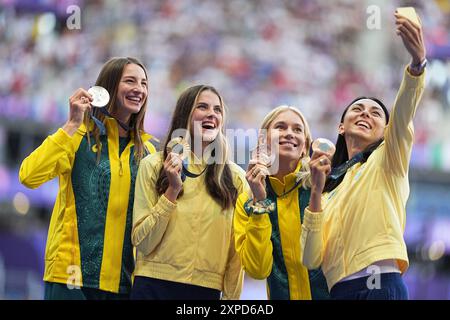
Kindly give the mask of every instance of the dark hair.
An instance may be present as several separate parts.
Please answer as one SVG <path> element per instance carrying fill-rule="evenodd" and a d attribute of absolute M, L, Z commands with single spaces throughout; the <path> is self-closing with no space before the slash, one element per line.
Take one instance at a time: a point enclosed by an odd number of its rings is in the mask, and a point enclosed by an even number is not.
<path fill-rule="evenodd" d="M 205 174 L 206 187 L 209 195 L 221 205 L 222 209 L 226 209 L 234 206 L 238 195 L 238 191 L 234 185 L 231 170 L 228 163 L 224 161 L 219 163 L 208 164 Z M 222 98 L 214 87 L 205 85 L 198 85 L 186 89 L 178 98 L 169 129 L 163 149 L 163 159 L 167 158 L 167 146 L 171 139 L 174 131 L 178 129 L 190 129 L 191 116 L 196 106 L 196 102 L 203 91 L 210 91 L 218 96 L 222 107 L 222 113 L 226 110 Z M 163 194 L 167 189 L 169 185 L 168 179 L 164 171 L 161 168 L 156 184 L 156 189 L 159 195 Z M 223 125 L 217 137 L 219 148 L 223 148 L 218 152 L 225 158 L 227 154 L 227 147 L 226 140 L 223 133 Z M 178 194 L 178 198 L 182 197 L 183 191 Z M 224 123 L 225 118 L 223 113 Z"/>
<path fill-rule="evenodd" d="M 102 68 L 95 83 L 96 86 L 102 86 L 108 91 L 111 96 L 111 99 L 106 107 L 108 112 L 111 113 L 116 108 L 117 94 L 120 81 L 125 67 L 130 64 L 135 64 L 142 68 L 147 79 L 148 79 L 146 67 L 137 59 L 130 57 L 115 57 L 107 61 Z M 147 99 L 146 97 L 139 112 L 131 115 L 129 123 L 135 146 L 134 150 L 135 162 L 137 165 L 148 151 L 140 135 L 144 132 L 144 119 L 147 107 Z M 100 136 L 99 130 L 96 125 L 92 131 L 97 145 L 97 162 L 99 161 L 102 147 L 99 136 Z M 93 113 L 100 121 L 104 122 L 105 115 L 96 108 L 94 108 Z M 85 119 L 85 123 L 89 123 L 89 116 L 86 112 Z M 89 142 L 90 144 L 90 137 L 89 126 L 87 126 L 88 136 Z"/>
<path fill-rule="evenodd" d="M 336 143 L 336 149 L 331 163 L 331 167 L 335 168 L 346 162 L 348 160 L 348 152 L 346 143 L 343 135 L 339 134 Z M 362 96 L 355 99 L 346 107 L 341 117 L 340 123 L 344 123 L 344 118 L 349 108 L 357 101 L 363 99 L 369 99 L 374 101 L 381 106 L 385 114 L 386 120 L 387 125 L 389 121 L 389 113 L 387 109 L 383 103 L 379 99 L 372 97 L 366 97 Z M 325 184 L 323 192 L 329 192 L 333 190 L 341 183 L 345 176 L 345 174 L 337 179 L 332 179 L 328 178 Z M 363 152 L 363 158 L 362 163 L 366 162 L 369 157 L 374 150 L 383 142 L 384 138 L 383 138 L 369 145 Z"/>

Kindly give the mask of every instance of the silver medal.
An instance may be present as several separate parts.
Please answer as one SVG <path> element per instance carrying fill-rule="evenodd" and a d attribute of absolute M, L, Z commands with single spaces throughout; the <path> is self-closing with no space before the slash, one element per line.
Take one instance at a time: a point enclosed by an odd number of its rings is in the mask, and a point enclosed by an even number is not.
<path fill-rule="evenodd" d="M 89 87 L 88 93 L 92 95 L 93 99 L 94 100 L 91 102 L 91 106 L 100 108 L 104 107 L 108 104 L 110 97 L 108 91 L 104 88 L 100 86 L 94 86 L 90 88 Z"/>
<path fill-rule="evenodd" d="M 317 150 L 333 155 L 335 151 L 335 147 L 333 143 L 329 140 L 324 138 L 318 138 L 313 142 L 312 147 L 313 151 Z"/>

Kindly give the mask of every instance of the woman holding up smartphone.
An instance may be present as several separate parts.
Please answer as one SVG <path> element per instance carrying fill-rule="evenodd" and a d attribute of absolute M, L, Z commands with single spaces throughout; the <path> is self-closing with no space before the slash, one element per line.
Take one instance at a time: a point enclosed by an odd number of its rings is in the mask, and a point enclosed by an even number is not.
<path fill-rule="evenodd" d="M 351 102 L 344 111 L 338 129 L 339 133 L 336 145 L 336 152 L 331 161 L 328 156 L 320 152 L 315 152 L 310 163 L 312 176 L 312 183 L 310 204 L 306 210 L 301 240 L 302 245 L 303 263 L 311 269 L 321 266 L 327 281 L 331 297 L 337 299 L 408 299 L 408 292 L 402 277 L 409 264 L 406 245 L 403 236 L 406 219 L 405 207 L 409 194 L 408 170 L 414 138 L 413 121 L 414 115 L 424 90 L 424 70 L 426 63 L 426 53 L 421 27 L 396 13 L 397 32 L 413 61 L 405 70 L 402 82 L 390 116 L 384 104 L 376 98 L 360 97 Z"/>

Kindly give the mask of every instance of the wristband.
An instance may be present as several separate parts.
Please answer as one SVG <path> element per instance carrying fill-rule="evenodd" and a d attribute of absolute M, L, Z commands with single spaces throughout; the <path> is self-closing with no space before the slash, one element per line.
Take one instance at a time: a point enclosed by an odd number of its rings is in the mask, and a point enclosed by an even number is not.
<path fill-rule="evenodd" d="M 412 62 L 409 66 L 410 71 L 412 71 L 417 74 L 421 74 L 425 68 L 428 62 L 426 58 L 422 61 L 422 62 L 418 64 L 414 64 L 413 66 Z"/>

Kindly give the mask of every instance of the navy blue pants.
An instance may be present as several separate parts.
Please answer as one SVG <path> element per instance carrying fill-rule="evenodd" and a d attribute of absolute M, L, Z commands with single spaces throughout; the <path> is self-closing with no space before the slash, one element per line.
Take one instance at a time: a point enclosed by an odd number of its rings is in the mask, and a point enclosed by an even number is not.
<path fill-rule="evenodd" d="M 330 293 L 331 299 L 342 300 L 408 300 L 408 290 L 400 274 L 398 273 L 383 273 L 381 274 L 364 277 L 338 283 L 332 287 Z M 372 281 L 374 276 L 380 276 L 379 288 L 375 288 L 371 289 L 372 285 L 377 282 Z"/>
<path fill-rule="evenodd" d="M 219 290 L 193 285 L 169 281 L 146 277 L 136 276 L 132 287 L 130 299 L 135 300 L 220 300 L 221 294 Z"/>
<path fill-rule="evenodd" d="M 82 287 L 79 289 L 69 289 L 67 285 L 58 283 L 50 282 L 45 282 L 45 288 L 44 299 L 47 300 L 129 300 L 129 294 L 119 294 L 108 292 L 101 290 L 93 288 Z"/>

